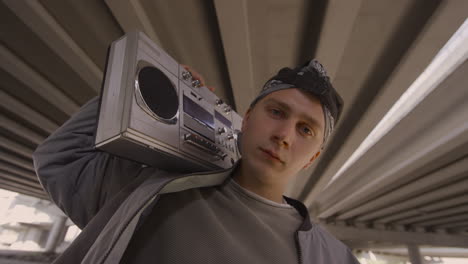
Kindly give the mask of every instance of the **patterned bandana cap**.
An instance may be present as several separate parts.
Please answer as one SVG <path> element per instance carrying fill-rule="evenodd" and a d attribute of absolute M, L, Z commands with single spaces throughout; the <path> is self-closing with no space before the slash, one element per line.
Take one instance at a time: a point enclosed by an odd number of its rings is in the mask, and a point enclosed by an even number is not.
<path fill-rule="evenodd" d="M 316 96 L 322 103 L 325 120 L 324 143 L 326 141 L 332 132 L 340 116 L 343 106 L 343 100 L 334 88 L 330 82 L 330 80 L 324 68 L 317 60 L 314 59 L 301 66 L 293 69 L 287 67 L 282 69 L 274 76 L 270 80 L 266 82 L 262 90 L 255 100 L 251 103 L 250 108 L 252 108 L 260 99 L 273 92 L 284 89 L 297 88 Z"/>

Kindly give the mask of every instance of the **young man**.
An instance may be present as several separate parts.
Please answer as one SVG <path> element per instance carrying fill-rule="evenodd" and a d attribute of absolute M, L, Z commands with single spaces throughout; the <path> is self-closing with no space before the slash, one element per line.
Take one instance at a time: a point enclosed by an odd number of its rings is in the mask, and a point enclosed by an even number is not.
<path fill-rule="evenodd" d="M 34 156 L 35 168 L 42 184 L 54 202 L 84 231 L 59 259 L 57 263 L 327 263 L 358 263 L 347 247 L 334 238 L 319 226 L 310 222 L 307 209 L 301 202 L 282 196 L 288 181 L 304 168 L 308 167 L 319 154 L 323 144 L 332 131 L 342 109 L 342 101 L 330 83 L 323 67 L 314 60 L 304 66 L 294 69 L 284 68 L 267 83 L 246 114 L 243 122 L 241 146 L 242 160 L 229 170 L 182 175 L 151 168 L 98 151 L 94 149 L 94 133 L 97 120 L 97 99 L 92 100 L 37 148 Z"/>

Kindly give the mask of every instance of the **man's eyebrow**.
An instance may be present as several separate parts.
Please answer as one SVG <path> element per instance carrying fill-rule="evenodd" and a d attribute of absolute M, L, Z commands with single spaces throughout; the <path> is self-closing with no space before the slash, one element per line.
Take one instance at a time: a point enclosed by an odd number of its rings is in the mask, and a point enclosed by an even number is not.
<path fill-rule="evenodd" d="M 321 125 L 319 121 L 315 118 L 306 114 L 307 113 L 302 113 L 300 114 L 301 118 L 305 119 L 308 123 L 313 124 L 319 127 L 319 129 L 323 129 L 323 125 Z M 292 110 L 291 106 L 283 102 L 273 98 L 267 98 L 269 99 L 265 100 L 265 103 L 273 103 L 277 104 L 282 107 L 282 108 L 287 110 L 290 111 Z"/>

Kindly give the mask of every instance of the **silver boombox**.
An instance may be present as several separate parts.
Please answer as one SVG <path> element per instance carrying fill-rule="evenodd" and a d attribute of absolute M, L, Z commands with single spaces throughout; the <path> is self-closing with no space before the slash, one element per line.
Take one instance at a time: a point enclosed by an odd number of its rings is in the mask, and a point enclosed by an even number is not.
<path fill-rule="evenodd" d="M 212 170 L 230 167 L 241 157 L 237 146 L 237 135 L 241 128 L 242 118 L 206 87 L 200 85 L 199 81 L 192 79 L 191 74 L 141 32 L 133 32 L 126 35 L 112 43 L 109 51 L 105 76 L 101 98 L 99 117 L 95 144 L 98 149 L 129 159 L 163 169 L 182 172 L 191 172 Z"/>

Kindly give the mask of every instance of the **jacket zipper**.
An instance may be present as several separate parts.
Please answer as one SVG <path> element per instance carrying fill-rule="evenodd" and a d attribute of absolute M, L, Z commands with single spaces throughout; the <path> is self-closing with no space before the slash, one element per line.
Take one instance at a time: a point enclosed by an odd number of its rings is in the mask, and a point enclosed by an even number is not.
<path fill-rule="evenodd" d="M 302 257 L 302 253 L 299 240 L 299 233 L 297 230 L 295 233 L 295 237 L 296 247 L 298 255 L 298 263 L 301 264 L 303 263 Z"/>

